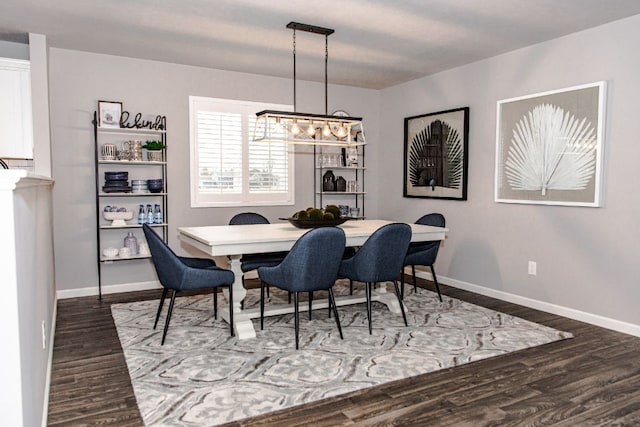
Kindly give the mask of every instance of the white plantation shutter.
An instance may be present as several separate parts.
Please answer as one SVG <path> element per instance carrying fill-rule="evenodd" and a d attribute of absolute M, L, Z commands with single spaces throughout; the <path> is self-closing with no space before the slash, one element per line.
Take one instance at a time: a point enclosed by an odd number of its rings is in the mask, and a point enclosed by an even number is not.
<path fill-rule="evenodd" d="M 288 148 L 286 144 L 269 144 L 254 142 L 249 138 L 249 193 L 266 193 L 275 192 L 284 193 L 288 192 L 288 181 L 286 178 L 288 174 Z M 256 119 L 255 114 L 249 118 L 249 123 L 250 135 L 253 135 Z"/>
<path fill-rule="evenodd" d="M 198 190 L 205 193 L 216 194 L 237 194 L 242 193 L 242 115 L 210 111 L 197 111 L 198 141 Z"/>
<path fill-rule="evenodd" d="M 281 110 L 291 110 L 290 106 L 257 103 L 198 97 L 190 97 L 191 142 L 192 206 L 239 206 L 293 204 L 293 156 L 287 144 L 252 143 L 253 131 L 256 120 L 255 113 L 264 109 Z"/>

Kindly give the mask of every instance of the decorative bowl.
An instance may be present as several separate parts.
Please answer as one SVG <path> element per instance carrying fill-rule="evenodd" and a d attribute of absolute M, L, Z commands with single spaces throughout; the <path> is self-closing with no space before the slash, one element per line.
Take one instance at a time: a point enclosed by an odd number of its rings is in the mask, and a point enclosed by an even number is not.
<path fill-rule="evenodd" d="M 118 254 L 118 249 L 114 247 L 108 247 L 103 250 L 103 255 L 108 258 L 112 258 L 117 256 Z"/>
<path fill-rule="evenodd" d="M 129 181 L 125 180 L 105 180 L 105 182 L 104 186 L 106 187 L 113 188 L 128 187 L 129 185 Z"/>
<path fill-rule="evenodd" d="M 306 229 L 310 228 L 329 227 L 336 226 L 342 224 L 351 218 L 345 217 L 335 219 L 327 220 L 300 219 L 294 218 L 286 218 L 291 224 L 298 228 Z"/>
<path fill-rule="evenodd" d="M 112 226 L 125 226 L 127 220 L 131 220 L 133 217 L 133 211 L 125 211 L 123 212 L 103 212 L 103 215 L 106 220 L 112 221 Z"/>
<path fill-rule="evenodd" d="M 151 180 L 147 180 L 147 185 L 148 189 L 150 192 L 155 193 L 162 192 L 163 188 L 163 179 L 149 179 Z"/>
<path fill-rule="evenodd" d="M 105 180 L 108 181 L 124 181 L 128 180 L 128 172 L 126 171 L 112 171 L 114 172 L 106 171 L 108 172 L 104 172 Z"/>

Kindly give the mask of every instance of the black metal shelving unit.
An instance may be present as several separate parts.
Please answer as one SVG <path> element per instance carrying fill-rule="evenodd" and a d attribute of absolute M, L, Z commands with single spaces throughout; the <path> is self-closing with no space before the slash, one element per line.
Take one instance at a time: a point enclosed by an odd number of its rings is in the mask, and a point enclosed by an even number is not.
<path fill-rule="evenodd" d="M 365 173 L 366 169 L 365 164 L 365 145 L 358 145 L 353 147 L 358 150 L 358 166 L 347 166 L 345 160 L 342 166 L 330 166 L 323 164 L 322 159 L 324 154 L 333 155 L 342 155 L 344 160 L 345 150 L 338 148 L 322 146 L 314 147 L 314 203 L 316 207 L 323 208 L 328 201 L 334 204 L 343 204 L 340 200 L 351 201 L 356 205 L 351 207 L 360 208 L 360 214 L 359 218 L 365 219 Z M 356 182 L 358 187 L 358 191 L 324 191 L 323 186 L 323 176 L 329 170 L 333 171 L 335 176 L 342 176 L 347 181 L 352 180 Z"/>
<path fill-rule="evenodd" d="M 104 235 L 108 233 L 114 233 L 118 231 L 130 231 L 141 230 L 142 226 L 137 223 L 138 204 L 160 204 L 163 216 L 163 224 L 153 224 L 152 227 L 160 229 L 164 242 L 168 241 L 168 196 L 166 138 L 166 128 L 162 130 L 130 128 L 102 128 L 98 126 L 97 113 L 95 111 L 93 119 L 95 150 L 95 191 L 97 262 L 99 299 L 102 299 L 102 266 L 135 260 L 150 259 L 150 255 L 143 256 L 135 255 L 124 258 L 118 256 L 114 257 L 107 257 L 103 255 Z M 117 193 L 106 193 L 101 190 L 104 183 L 104 172 L 117 168 L 130 172 L 129 179 L 131 179 L 131 174 L 159 171 L 160 176 L 163 180 L 164 191 L 159 193 L 133 193 L 129 192 Z M 103 160 L 101 147 L 105 143 L 121 143 L 131 137 L 160 139 L 166 147 L 162 151 L 162 161 Z M 126 225 L 116 226 L 108 225 L 109 221 L 103 218 L 104 206 L 115 203 L 122 204 L 134 212 L 134 216 Z M 139 243 L 143 238 L 141 232 L 137 238 Z"/>

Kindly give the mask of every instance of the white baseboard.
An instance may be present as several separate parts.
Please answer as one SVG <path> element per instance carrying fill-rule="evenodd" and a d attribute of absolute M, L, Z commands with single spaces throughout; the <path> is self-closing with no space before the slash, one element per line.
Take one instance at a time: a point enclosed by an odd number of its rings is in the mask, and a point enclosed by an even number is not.
<path fill-rule="evenodd" d="M 439 282 L 443 284 L 471 292 L 554 314 L 613 330 L 640 337 L 640 325 L 633 324 L 563 306 L 533 299 L 450 278 L 445 276 L 438 275 Z M 145 290 L 162 288 L 158 281 L 147 281 L 103 286 L 102 293 L 107 294 Z M 57 298 L 62 299 L 86 296 L 99 295 L 96 287 L 82 288 L 57 291 Z M 420 278 L 432 280 L 431 272 L 416 270 L 416 275 Z"/>
<path fill-rule="evenodd" d="M 50 389 L 52 369 L 53 352 L 57 317 L 57 302 L 58 298 L 54 296 L 52 319 L 50 320 L 51 328 L 49 333 L 48 342 L 49 346 L 46 376 L 46 380 L 44 388 L 44 394 L 42 416 L 42 427 L 47 427 L 48 423 L 48 409 Z"/>
<path fill-rule="evenodd" d="M 108 285 L 102 286 L 102 295 L 143 290 L 157 289 L 162 287 L 158 281 L 147 281 L 143 282 L 139 282 Z M 94 286 L 91 287 L 81 288 L 76 289 L 60 290 L 57 291 L 57 299 L 63 299 L 87 296 L 98 296 L 98 288 Z"/>
<path fill-rule="evenodd" d="M 438 275 L 438 281 L 443 284 L 482 295 L 524 306 L 538 310 L 558 315 L 627 334 L 640 337 L 640 325 L 633 324 L 602 316 L 570 308 L 513 294 L 458 280 Z M 432 276 L 430 272 L 416 270 L 416 276 L 423 279 L 432 280 Z"/>

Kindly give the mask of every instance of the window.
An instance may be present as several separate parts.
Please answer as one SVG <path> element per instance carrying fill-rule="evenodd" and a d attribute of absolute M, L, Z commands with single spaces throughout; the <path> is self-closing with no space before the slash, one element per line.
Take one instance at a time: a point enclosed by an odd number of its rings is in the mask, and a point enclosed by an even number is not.
<path fill-rule="evenodd" d="M 273 144 L 252 142 L 256 118 L 255 113 L 265 109 L 290 111 L 292 106 L 199 97 L 191 96 L 190 101 L 191 194 L 191 206 L 196 207 L 229 206 L 290 205 L 294 204 L 293 194 L 294 160 L 290 147 L 286 144 Z"/>

